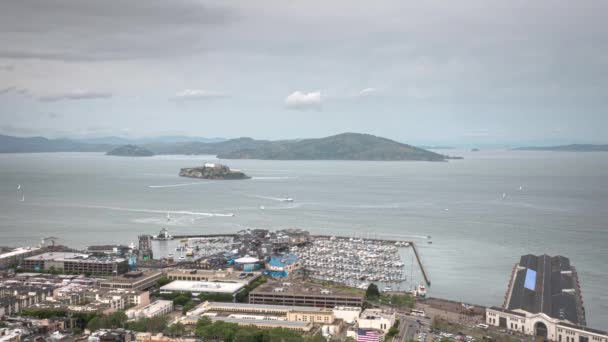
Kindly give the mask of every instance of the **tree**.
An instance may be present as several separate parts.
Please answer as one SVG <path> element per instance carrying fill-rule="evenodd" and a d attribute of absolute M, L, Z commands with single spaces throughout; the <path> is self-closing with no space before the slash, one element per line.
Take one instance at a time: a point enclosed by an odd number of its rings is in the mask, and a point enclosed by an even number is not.
<path fill-rule="evenodd" d="M 169 277 L 164 276 L 160 278 L 156 281 L 156 287 L 159 288 L 165 285 L 166 285 L 172 281 L 168 278 Z"/>
<path fill-rule="evenodd" d="M 197 303 L 191 300 L 189 300 L 183 307 L 182 313 L 185 314 L 189 311 L 196 307 Z"/>
<path fill-rule="evenodd" d="M 186 334 L 186 327 L 180 322 L 178 322 L 168 327 L 166 330 L 170 336 L 175 337 L 180 337 Z"/>
<path fill-rule="evenodd" d="M 372 283 L 371 282 L 366 291 L 365 297 L 366 295 L 366 299 L 375 299 L 379 298 L 380 294 L 379 290 L 376 284 Z"/>
<path fill-rule="evenodd" d="M 107 318 L 107 322 L 109 326 L 108 328 L 124 328 L 125 323 L 127 322 L 128 318 L 124 312 L 122 311 L 116 311 L 108 316 Z"/>
<path fill-rule="evenodd" d="M 186 294 L 182 294 L 180 295 L 174 299 L 173 300 L 174 305 L 184 306 L 184 305 L 190 301 L 191 297 L 192 296 L 187 296 Z"/>

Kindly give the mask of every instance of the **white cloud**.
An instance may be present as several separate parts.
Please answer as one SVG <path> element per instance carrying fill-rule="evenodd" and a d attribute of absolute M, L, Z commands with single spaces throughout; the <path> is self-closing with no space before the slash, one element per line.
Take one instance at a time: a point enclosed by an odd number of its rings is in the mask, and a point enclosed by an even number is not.
<path fill-rule="evenodd" d="M 60 93 L 38 97 L 38 100 L 45 102 L 52 102 L 64 100 L 75 100 L 98 99 L 104 99 L 111 98 L 112 94 L 108 92 L 85 91 L 81 90 L 75 90 L 75 91 L 64 93 Z"/>
<path fill-rule="evenodd" d="M 305 93 L 300 91 L 296 91 L 286 97 L 285 102 L 285 106 L 290 109 L 299 110 L 320 110 L 322 105 L 322 97 L 320 91 Z"/>
<path fill-rule="evenodd" d="M 210 91 L 199 89 L 186 89 L 179 92 L 173 97 L 171 99 L 175 101 L 198 100 L 202 100 L 215 99 L 219 98 L 226 97 L 226 95 L 222 93 Z"/>
<path fill-rule="evenodd" d="M 357 97 L 366 97 L 374 94 L 377 93 L 377 89 L 373 88 L 364 88 L 366 89 L 362 89 L 357 95 Z"/>

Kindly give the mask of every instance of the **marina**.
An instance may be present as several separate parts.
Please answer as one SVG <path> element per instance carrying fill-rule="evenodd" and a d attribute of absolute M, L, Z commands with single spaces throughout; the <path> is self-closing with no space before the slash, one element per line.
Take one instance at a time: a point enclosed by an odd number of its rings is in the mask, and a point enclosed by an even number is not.
<path fill-rule="evenodd" d="M 385 292 L 396 292 L 411 291 L 417 294 L 427 291 L 423 285 L 430 286 L 430 279 L 421 259 L 419 252 L 414 241 L 404 241 L 320 235 L 310 236 L 307 231 L 298 230 L 270 231 L 259 229 L 241 231 L 236 234 L 171 234 L 164 228 L 158 235 L 152 237 L 156 258 L 179 262 L 199 262 L 211 257 L 217 260 L 224 260 L 230 264 L 240 257 L 247 257 L 259 264 L 265 264 L 273 257 L 290 254 L 296 255 L 304 276 L 317 281 L 330 282 L 364 290 L 371 283 L 375 283 Z"/>

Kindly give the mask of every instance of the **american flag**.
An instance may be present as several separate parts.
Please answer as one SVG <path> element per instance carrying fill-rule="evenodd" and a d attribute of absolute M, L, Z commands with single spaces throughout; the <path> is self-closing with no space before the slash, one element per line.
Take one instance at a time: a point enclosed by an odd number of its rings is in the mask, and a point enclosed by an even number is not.
<path fill-rule="evenodd" d="M 370 330 L 358 329 L 357 334 L 357 342 L 380 342 L 380 336 L 376 331 Z"/>

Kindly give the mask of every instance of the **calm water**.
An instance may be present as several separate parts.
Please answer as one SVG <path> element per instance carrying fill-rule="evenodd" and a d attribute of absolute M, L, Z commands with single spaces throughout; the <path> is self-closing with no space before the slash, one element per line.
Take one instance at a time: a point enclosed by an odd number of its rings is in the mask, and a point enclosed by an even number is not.
<path fill-rule="evenodd" d="M 0 154 L 0 245 L 36 244 L 45 236 L 60 237 L 59 243 L 81 247 L 91 244 L 132 242 L 140 232 L 155 234 L 165 222 L 167 212 L 173 212 L 170 230 L 175 233 L 232 232 L 248 227 L 275 229 L 297 227 L 319 233 L 377 237 L 399 237 L 419 241 L 423 259 L 432 279 L 431 295 L 487 305 L 501 305 L 512 266 L 523 253 L 567 255 L 578 269 L 589 325 L 604 329 L 608 326 L 608 153 L 484 152 L 473 153 L 448 151 L 452 154 L 464 155 L 466 159 L 444 163 L 406 162 L 273 161 L 237 160 L 226 162 L 232 167 L 241 169 L 255 178 L 243 181 L 201 181 L 176 177 L 179 167 L 196 166 L 206 157 L 162 156 L 141 159 L 112 157 L 92 153 L 28 154 Z M 280 197 L 294 197 L 295 204 L 279 202 Z M 24 186 L 25 202 L 17 191 L 17 184 Z M 433 244 L 427 244 L 426 235 L 432 236 Z M 237 216 L 220 216 L 232 213 Z"/>

